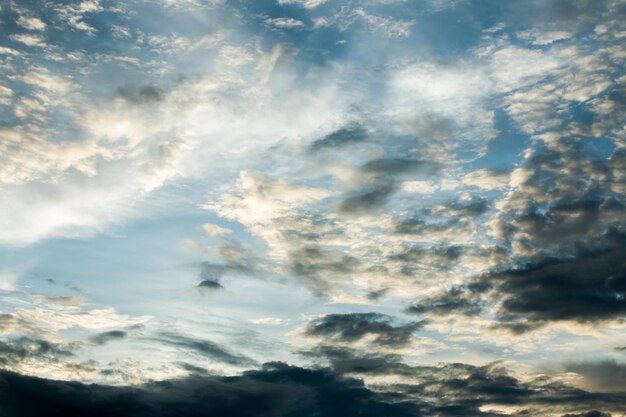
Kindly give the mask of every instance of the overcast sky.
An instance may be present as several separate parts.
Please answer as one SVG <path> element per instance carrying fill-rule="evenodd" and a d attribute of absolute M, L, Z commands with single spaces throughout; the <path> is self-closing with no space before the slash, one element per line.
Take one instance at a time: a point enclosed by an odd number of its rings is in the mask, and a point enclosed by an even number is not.
<path fill-rule="evenodd" d="M 170 416 L 539 416 L 618 417 L 626 407 L 626 0 L 135 0 L 33 1 L 0 0 L 0 414 L 10 416 L 71 415 Z M 87 391 L 67 381 L 98 385 Z"/>

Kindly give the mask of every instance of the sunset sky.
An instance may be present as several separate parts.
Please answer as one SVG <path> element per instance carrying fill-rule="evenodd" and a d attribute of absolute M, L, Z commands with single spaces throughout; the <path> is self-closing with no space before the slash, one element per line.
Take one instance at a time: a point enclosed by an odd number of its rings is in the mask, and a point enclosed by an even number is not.
<path fill-rule="evenodd" d="M 86 0 L 80 1 L 0 0 L 0 416 L 372 416 L 518 416 L 619 417 L 626 413 L 626 0 Z"/>

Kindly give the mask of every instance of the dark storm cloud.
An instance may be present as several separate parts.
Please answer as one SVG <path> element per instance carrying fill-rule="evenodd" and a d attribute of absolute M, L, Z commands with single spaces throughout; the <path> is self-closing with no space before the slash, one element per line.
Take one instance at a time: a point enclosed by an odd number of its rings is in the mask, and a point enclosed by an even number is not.
<path fill-rule="evenodd" d="M 418 408 L 413 404 L 373 392 L 365 387 L 360 381 L 338 377 L 335 373 L 324 369 L 310 370 L 278 363 L 264 364 L 262 370 L 245 372 L 242 376 L 222 377 L 192 376 L 184 379 L 156 382 L 140 387 L 111 387 L 92 384 L 88 386 L 77 382 L 52 381 L 0 371 L 0 413 L 6 417 L 36 417 L 44 415 L 51 417 L 96 416 L 143 417 L 172 417 L 176 416 L 197 417 L 221 416 L 242 417 L 318 416 L 323 417 L 357 415 L 363 417 L 395 416 L 399 417 L 420 416 Z"/>
<path fill-rule="evenodd" d="M 481 410 L 492 408 L 494 404 L 519 407 L 523 410 L 513 416 L 542 415 L 549 411 L 553 413 L 573 411 L 577 412 L 597 408 L 624 409 L 623 402 L 626 397 L 622 394 L 600 393 L 593 393 L 558 383 L 544 380 L 540 377 L 528 382 L 523 382 L 512 376 L 503 368 L 496 364 L 477 366 L 456 363 L 435 367 L 420 367 L 415 369 L 415 373 L 424 382 L 404 387 L 405 395 L 417 398 L 428 398 L 437 399 L 423 408 L 425 415 L 450 416 L 489 416 L 500 415 Z"/>
<path fill-rule="evenodd" d="M 401 347 L 409 344 L 415 332 L 423 327 L 426 323 L 425 321 L 413 322 L 402 325 L 393 325 L 391 317 L 383 314 L 375 313 L 352 313 L 348 314 L 329 314 L 314 320 L 307 325 L 305 332 L 308 336 L 323 337 L 342 342 L 355 342 L 369 335 L 375 335 L 374 343 L 379 345 L 393 347 Z"/>
<path fill-rule="evenodd" d="M 333 370 L 339 374 L 381 376 L 409 377 L 410 382 L 397 384 L 380 388 L 389 394 L 405 400 L 409 399 L 419 406 L 422 415 L 427 416 L 449 417 L 468 416 L 501 416 L 501 414 L 484 411 L 499 405 L 520 407 L 520 412 L 511 415 L 518 417 L 573 412 L 577 413 L 599 408 L 624 409 L 623 402 L 626 398 L 623 393 L 597 392 L 590 392 L 550 380 L 543 376 L 523 382 L 513 376 L 499 363 L 478 366 L 460 363 L 451 363 L 434 366 L 411 366 L 403 362 L 400 355 L 365 352 L 358 350 L 325 345 L 304 353 L 304 355 L 327 359 Z"/>
<path fill-rule="evenodd" d="M 357 125 L 353 125 L 338 130 L 312 143 L 310 146 L 310 151 L 319 151 L 325 149 L 333 149 L 345 146 L 350 144 L 364 142 L 367 138 L 367 131 L 362 127 Z"/>
<path fill-rule="evenodd" d="M 418 301 L 406 309 L 410 313 L 432 315 L 460 314 L 472 316 L 480 313 L 484 305 L 497 305 L 495 327 L 504 328 L 516 333 L 523 333 L 537 328 L 551 321 L 564 321 L 591 322 L 625 318 L 626 311 L 626 235 L 616 231 L 609 231 L 602 236 L 571 254 L 556 256 L 538 256 L 530 258 L 524 263 L 476 277 L 463 286 L 456 287 Z"/>
<path fill-rule="evenodd" d="M 127 337 L 127 333 L 125 331 L 117 330 L 111 330 L 113 331 L 108 331 L 100 333 L 89 338 L 94 343 L 98 345 L 103 345 L 111 341 L 119 340 L 123 339 Z"/>
<path fill-rule="evenodd" d="M 582 322 L 622 318 L 626 313 L 626 235 L 608 235 L 606 247 L 580 249 L 574 257 L 560 258 L 550 258 L 536 261 L 524 266 L 492 274 L 483 281 L 495 284 L 498 296 L 502 301 L 499 314 L 501 319 L 520 317 L 532 321 L 573 320 Z"/>
<path fill-rule="evenodd" d="M 186 349 L 194 352 L 198 354 L 217 361 L 235 365 L 254 365 L 255 361 L 243 355 L 234 354 L 230 352 L 216 343 L 211 341 L 189 337 L 178 334 L 165 332 L 160 334 L 156 340 L 162 343 Z"/>

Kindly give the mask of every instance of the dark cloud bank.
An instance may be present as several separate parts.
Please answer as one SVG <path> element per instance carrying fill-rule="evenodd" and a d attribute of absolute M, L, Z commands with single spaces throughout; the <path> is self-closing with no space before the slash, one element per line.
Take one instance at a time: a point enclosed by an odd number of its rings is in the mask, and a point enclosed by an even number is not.
<path fill-rule="evenodd" d="M 374 417 L 395 416 L 495 416 L 501 414 L 481 410 L 483 406 L 497 404 L 526 407 L 530 410 L 562 410 L 563 415 L 583 417 L 606 417 L 597 407 L 621 408 L 626 400 L 626 395 L 618 393 L 593 393 L 539 380 L 524 384 L 495 365 L 480 367 L 461 364 L 451 364 L 435 367 L 417 367 L 409 370 L 423 382 L 412 385 L 394 385 L 393 393 L 369 389 L 360 380 L 348 378 L 329 368 L 307 369 L 276 362 L 265 364 L 260 370 L 248 371 L 240 376 L 225 377 L 211 376 L 192 376 L 182 379 L 156 382 L 134 387 L 117 387 L 40 379 L 0 370 L 0 415 L 7 417 L 131 416 L 135 417 L 152 416 L 277 416 L 293 417 L 352 416 Z M 375 368 L 361 366 L 361 373 L 387 373 L 393 363 L 383 360 L 388 365 Z M 541 415 L 533 411 L 521 411 L 514 416 Z"/>

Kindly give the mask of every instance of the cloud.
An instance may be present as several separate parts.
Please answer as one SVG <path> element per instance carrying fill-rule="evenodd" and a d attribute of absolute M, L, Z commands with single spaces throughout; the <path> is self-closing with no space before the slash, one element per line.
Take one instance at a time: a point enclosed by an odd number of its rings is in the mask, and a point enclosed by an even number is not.
<path fill-rule="evenodd" d="M 601 411 L 593 410 L 595 411 L 590 411 L 582 413 L 576 414 L 566 414 L 561 417 L 612 417 L 611 414 L 602 412 Z"/>
<path fill-rule="evenodd" d="M 65 357 L 72 356 L 74 350 L 81 346 L 78 344 L 62 344 L 50 342 L 42 339 L 35 339 L 23 336 L 18 338 L 6 341 L 0 341 L 0 363 L 4 368 L 15 369 L 18 364 L 26 360 L 30 360 L 52 362 L 57 361 L 57 357 Z"/>
<path fill-rule="evenodd" d="M 233 365 L 246 366 L 254 365 L 256 363 L 253 360 L 245 356 L 232 353 L 228 351 L 219 345 L 211 341 L 189 337 L 169 332 L 163 332 L 155 339 L 161 343 L 177 347 L 182 348 L 213 360 Z"/>
<path fill-rule="evenodd" d="M 603 361 L 593 361 L 573 362 L 567 363 L 564 367 L 565 372 L 573 372 L 582 376 L 584 380 L 580 382 L 584 388 L 596 392 L 626 392 L 626 363 L 619 363 L 614 360 L 605 360 Z"/>
<path fill-rule="evenodd" d="M 320 5 L 321 5 L 327 2 L 327 0 L 278 0 L 279 5 L 280 4 L 298 4 L 308 9 L 313 9 Z"/>
<path fill-rule="evenodd" d="M 90 337 L 90 340 L 94 343 L 98 345 L 104 345 L 111 341 L 121 340 L 127 337 L 127 333 L 125 331 L 117 330 L 112 330 L 110 331 L 106 331 Z"/>
<path fill-rule="evenodd" d="M 318 346 L 314 350 L 305 352 L 305 355 L 313 357 L 326 357 L 334 371 L 342 375 L 361 376 L 370 381 L 387 381 L 374 384 L 378 389 L 398 399 L 412 402 L 417 405 L 422 416 L 457 416 L 461 415 L 486 416 L 504 415 L 492 410 L 505 409 L 510 410 L 507 414 L 516 416 L 531 415 L 544 416 L 568 413 L 577 413 L 596 408 L 614 411 L 622 411 L 623 393 L 591 392 L 567 385 L 557 380 L 552 380 L 545 376 L 521 379 L 516 377 L 499 363 L 495 363 L 479 366 L 462 363 L 443 363 L 436 366 L 411 366 L 403 362 L 400 355 L 369 352 L 348 348 L 331 346 Z"/>
<path fill-rule="evenodd" d="M 446 292 L 430 297 L 425 298 L 407 308 L 406 312 L 414 314 L 440 315 L 459 314 L 470 316 L 478 315 L 482 310 L 484 303 L 481 299 L 479 294 L 475 294 L 470 290 L 466 290 L 456 287 Z"/>
<path fill-rule="evenodd" d="M 282 363 L 267 363 L 259 371 L 249 371 L 240 376 L 222 377 L 191 376 L 183 379 L 157 382 L 137 387 L 115 387 L 46 380 L 5 372 L 0 373 L 0 412 L 8 417 L 44 415 L 64 417 L 92 415 L 114 415 L 122 417 L 157 416 L 162 417 L 180 414 L 191 417 L 213 415 L 226 415 L 236 417 L 253 416 L 322 415 L 326 416 L 356 413 L 364 417 L 391 415 L 399 417 L 419 416 L 417 408 L 411 404 L 394 402 L 366 388 L 360 381 L 340 378 L 330 371 L 323 369 L 315 370 L 286 365 Z"/>
<path fill-rule="evenodd" d="M 41 31 L 45 29 L 46 25 L 41 19 L 34 17 L 21 16 L 17 19 L 16 23 L 20 26 L 26 29 L 36 31 Z"/>
<path fill-rule="evenodd" d="M 353 214 L 357 214 L 380 209 L 386 206 L 391 196 L 397 189 L 393 181 L 387 180 L 382 180 L 369 184 L 358 190 L 353 192 L 344 199 L 340 204 L 338 208 L 340 213 Z"/>
<path fill-rule="evenodd" d="M 368 133 L 364 128 L 358 125 L 354 125 L 345 127 L 335 131 L 311 143 L 310 148 L 311 151 L 320 151 L 326 149 L 333 149 L 363 142 L 368 138 Z"/>
<path fill-rule="evenodd" d="M 198 276 L 200 282 L 197 286 L 200 288 L 217 289 L 222 288 L 220 281 L 223 276 L 233 274 L 253 275 L 260 272 L 261 266 L 253 256 L 244 248 L 238 245 L 223 245 L 218 248 L 218 256 L 224 261 L 221 263 L 217 263 L 206 261 L 200 263 L 200 272 Z"/>
<path fill-rule="evenodd" d="M 619 235 L 609 239 L 605 246 L 597 248 L 591 247 L 579 250 L 574 258 L 547 258 L 513 269 L 491 274 L 483 281 L 494 284 L 500 301 L 499 314 L 502 318 L 522 318 L 532 321 L 572 320 L 582 322 L 618 319 L 626 315 L 626 275 L 622 272 L 626 269 L 626 264 L 621 254 L 624 250 L 624 238 Z"/>
<path fill-rule="evenodd" d="M 462 182 L 467 185 L 476 187 L 487 190 L 504 188 L 508 185 L 509 179 L 507 173 L 499 171 L 486 169 L 479 169 L 465 174 L 461 179 Z"/>
<path fill-rule="evenodd" d="M 207 235 L 212 237 L 219 236 L 225 236 L 231 234 L 232 232 L 230 229 L 224 228 L 214 224 L 204 224 L 203 223 L 202 228 Z"/>
<path fill-rule="evenodd" d="M 38 35 L 28 34 L 13 34 L 9 36 L 11 40 L 22 43 L 27 46 L 34 47 L 45 47 L 46 45 L 44 38 Z"/>
<path fill-rule="evenodd" d="M 282 17 L 272 18 L 268 17 L 263 20 L 267 25 L 272 26 L 276 28 L 283 29 L 289 29 L 300 30 L 306 27 L 305 23 L 300 20 L 293 18 L 286 17 Z"/>
<path fill-rule="evenodd" d="M 137 105 L 144 104 L 148 104 L 163 101 L 163 90 L 157 86 L 149 85 L 144 86 L 128 86 L 122 87 L 117 90 L 117 95 L 131 104 Z"/>
<path fill-rule="evenodd" d="M 425 325 L 425 321 L 408 323 L 403 325 L 392 325 L 392 317 L 377 313 L 351 313 L 347 314 L 330 314 L 309 322 L 304 333 L 309 336 L 326 338 L 333 341 L 351 343 L 356 342 L 369 336 L 374 336 L 373 343 L 378 345 L 390 347 L 402 347 L 411 343 L 414 333 Z"/>

